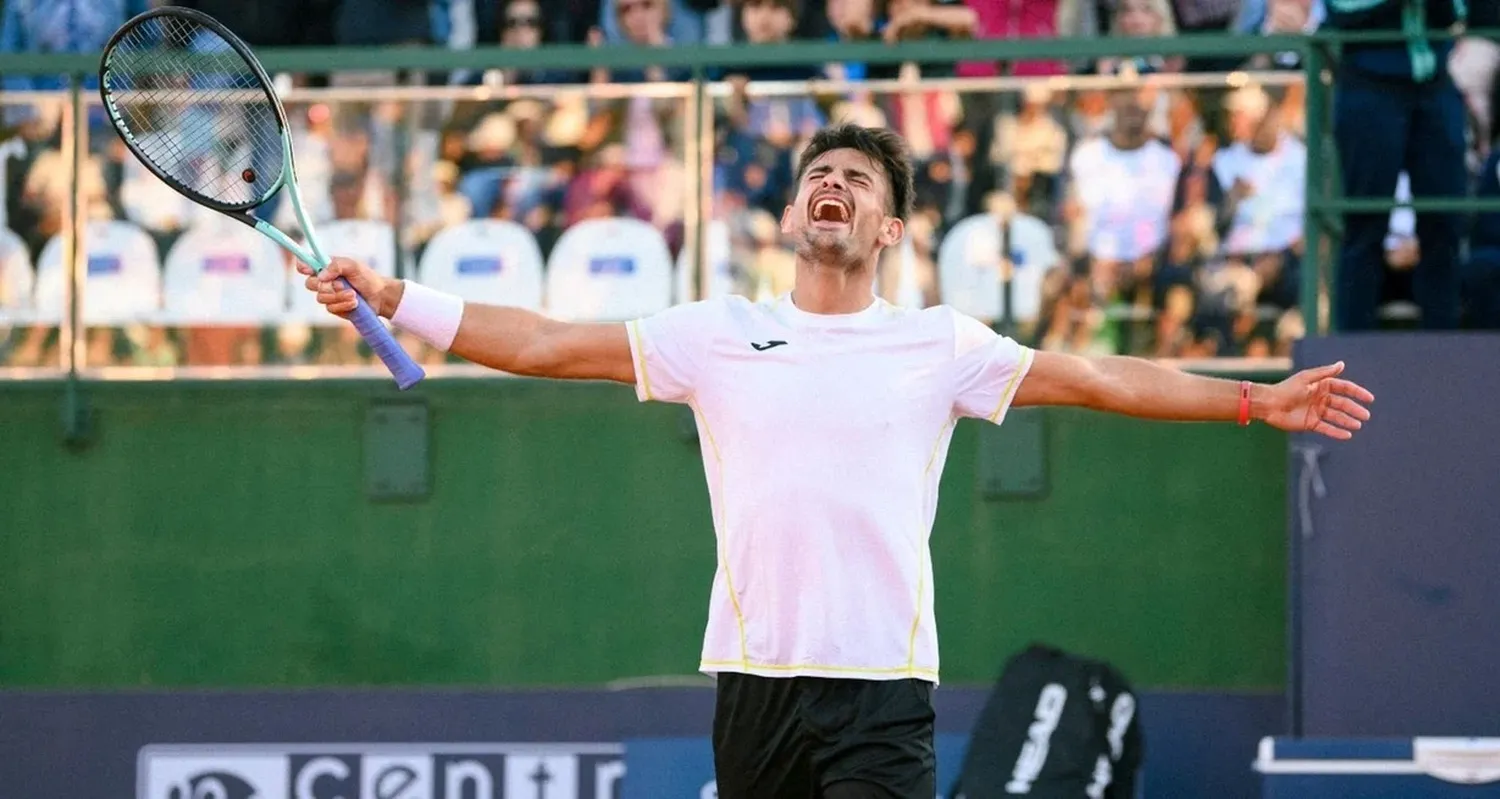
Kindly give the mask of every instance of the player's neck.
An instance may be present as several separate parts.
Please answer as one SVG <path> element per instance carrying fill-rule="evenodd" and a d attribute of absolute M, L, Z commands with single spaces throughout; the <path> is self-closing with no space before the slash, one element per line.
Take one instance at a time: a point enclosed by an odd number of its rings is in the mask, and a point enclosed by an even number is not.
<path fill-rule="evenodd" d="M 873 264 L 863 269 L 852 271 L 839 268 L 819 266 L 799 258 L 795 283 L 792 294 L 792 302 L 801 311 L 818 314 L 853 314 L 867 309 L 873 301 L 873 285 L 874 269 Z"/>

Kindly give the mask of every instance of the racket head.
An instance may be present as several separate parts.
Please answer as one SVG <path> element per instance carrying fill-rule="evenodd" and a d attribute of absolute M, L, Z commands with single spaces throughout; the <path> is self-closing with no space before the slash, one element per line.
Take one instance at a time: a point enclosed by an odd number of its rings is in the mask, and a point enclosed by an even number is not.
<path fill-rule="evenodd" d="M 105 44 L 99 68 L 99 91 L 110 122 L 133 155 L 159 179 L 197 204 L 241 218 L 276 194 L 293 174 L 291 147 L 286 144 L 288 121 L 268 75 L 245 43 L 215 19 L 196 10 L 170 6 L 150 10 L 127 21 Z"/>

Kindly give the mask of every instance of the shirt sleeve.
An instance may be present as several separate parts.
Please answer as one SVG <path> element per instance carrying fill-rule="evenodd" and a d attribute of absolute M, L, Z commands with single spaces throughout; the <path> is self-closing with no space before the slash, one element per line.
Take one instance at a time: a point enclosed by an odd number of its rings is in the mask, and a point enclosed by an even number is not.
<path fill-rule="evenodd" d="M 716 321 L 718 303 L 711 300 L 677 305 L 652 315 L 628 322 L 627 329 L 635 370 L 635 388 L 639 400 L 684 403 L 691 399 L 699 384 Z"/>
<path fill-rule="evenodd" d="M 1001 423 L 1033 361 L 1033 351 L 1010 338 L 998 334 L 976 319 L 954 311 L 956 386 L 953 412 L 956 416 L 983 419 L 996 424 Z"/>

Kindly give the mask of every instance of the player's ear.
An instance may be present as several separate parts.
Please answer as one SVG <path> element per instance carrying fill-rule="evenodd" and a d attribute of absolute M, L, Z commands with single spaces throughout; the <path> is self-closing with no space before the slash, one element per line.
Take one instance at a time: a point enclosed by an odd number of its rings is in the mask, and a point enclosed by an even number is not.
<path fill-rule="evenodd" d="M 780 229 L 783 234 L 787 234 L 791 233 L 790 225 L 792 212 L 792 207 L 788 205 L 784 207 L 780 223 Z"/>
<path fill-rule="evenodd" d="M 904 222 L 898 217 L 886 217 L 882 225 L 880 242 L 883 247 L 892 247 L 899 243 L 904 235 Z"/>

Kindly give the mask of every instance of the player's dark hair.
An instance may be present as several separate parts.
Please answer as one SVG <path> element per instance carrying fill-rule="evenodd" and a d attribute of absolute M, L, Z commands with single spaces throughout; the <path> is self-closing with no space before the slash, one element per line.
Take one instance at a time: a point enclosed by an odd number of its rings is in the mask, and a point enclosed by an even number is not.
<path fill-rule="evenodd" d="M 889 187 L 890 202 L 889 213 L 904 221 L 909 217 L 915 192 L 912 164 L 906 142 L 897 134 L 887 129 L 868 128 L 853 124 L 841 124 L 822 129 L 812 137 L 799 159 L 797 170 L 797 179 L 799 184 L 810 164 L 826 152 L 839 149 L 854 149 L 866 155 L 883 170 Z"/>

